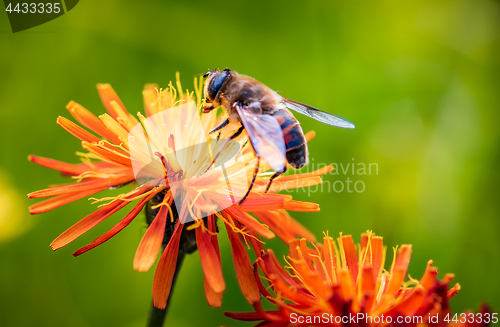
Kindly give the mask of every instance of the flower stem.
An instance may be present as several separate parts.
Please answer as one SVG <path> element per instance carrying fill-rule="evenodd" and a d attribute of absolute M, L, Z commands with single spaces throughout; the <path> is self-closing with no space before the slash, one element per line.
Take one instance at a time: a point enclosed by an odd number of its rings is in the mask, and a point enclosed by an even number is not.
<path fill-rule="evenodd" d="M 160 327 L 164 326 L 164 324 L 168 309 L 171 302 L 172 295 L 175 287 L 178 275 L 180 271 L 186 254 L 183 250 L 179 249 L 176 266 L 172 282 L 172 284 L 167 303 L 166 307 L 163 309 L 158 309 L 152 304 L 146 327 Z"/>

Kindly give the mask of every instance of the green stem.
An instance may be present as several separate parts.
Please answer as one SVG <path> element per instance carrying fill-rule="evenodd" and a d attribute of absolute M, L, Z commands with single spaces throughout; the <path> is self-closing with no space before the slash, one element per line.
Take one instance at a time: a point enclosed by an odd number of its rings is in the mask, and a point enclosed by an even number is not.
<path fill-rule="evenodd" d="M 160 327 L 164 326 L 164 324 L 168 309 L 170 305 L 173 292 L 176 284 L 177 278 L 182 266 L 185 257 L 185 253 L 183 250 L 179 249 L 176 266 L 168 299 L 166 307 L 163 309 L 158 309 L 152 304 L 146 327 Z"/>

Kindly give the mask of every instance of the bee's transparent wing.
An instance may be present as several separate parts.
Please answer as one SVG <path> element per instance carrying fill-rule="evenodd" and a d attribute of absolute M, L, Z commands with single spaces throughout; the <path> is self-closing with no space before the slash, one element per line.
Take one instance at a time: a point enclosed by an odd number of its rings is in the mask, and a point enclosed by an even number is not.
<path fill-rule="evenodd" d="M 243 125 L 248 134 L 251 143 L 257 156 L 262 158 L 271 166 L 274 171 L 283 171 L 286 164 L 286 148 L 281 128 L 276 118 L 269 115 L 256 114 L 242 106 L 236 105 L 236 109 Z"/>
<path fill-rule="evenodd" d="M 335 115 L 319 110 L 315 108 L 292 100 L 283 98 L 283 100 L 287 108 L 288 108 L 305 115 L 318 121 L 332 126 L 349 129 L 354 129 L 355 125 L 350 121 L 339 116 Z"/>

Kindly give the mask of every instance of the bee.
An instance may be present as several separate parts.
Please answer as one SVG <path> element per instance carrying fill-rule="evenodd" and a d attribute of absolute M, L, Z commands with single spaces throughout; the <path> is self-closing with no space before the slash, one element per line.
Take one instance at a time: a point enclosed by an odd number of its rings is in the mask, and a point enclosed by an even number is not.
<path fill-rule="evenodd" d="M 324 112 L 310 106 L 282 97 L 275 91 L 251 77 L 239 74 L 232 70 L 226 69 L 221 71 L 217 70 L 205 73 L 204 95 L 206 104 L 203 108 L 203 113 L 207 113 L 220 106 L 227 112 L 228 116 L 221 124 L 209 132 L 214 133 L 229 125 L 237 124 L 239 127 L 229 139 L 233 140 L 246 130 L 249 139 L 257 158 L 257 162 L 249 188 L 239 204 L 243 202 L 250 192 L 254 184 L 259 169 L 261 157 L 265 160 L 275 172 L 270 178 L 266 188 L 267 193 L 274 179 L 287 171 L 287 164 L 296 169 L 303 167 L 308 161 L 308 146 L 302 128 L 289 109 L 293 110 L 328 125 L 349 129 L 356 128 L 353 123 L 339 116 Z"/>

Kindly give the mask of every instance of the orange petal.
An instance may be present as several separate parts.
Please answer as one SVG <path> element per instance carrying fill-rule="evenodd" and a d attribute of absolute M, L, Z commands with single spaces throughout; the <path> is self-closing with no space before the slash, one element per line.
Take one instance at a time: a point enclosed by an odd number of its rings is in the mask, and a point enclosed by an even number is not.
<path fill-rule="evenodd" d="M 321 276 L 315 268 L 311 269 L 309 265 L 311 259 L 307 258 L 302 259 L 294 261 L 293 265 L 298 273 L 301 277 L 303 284 L 317 297 L 321 299 L 329 299 L 332 294 L 332 289 L 329 287 L 325 287 L 325 283 Z"/>
<path fill-rule="evenodd" d="M 76 164 L 75 166 L 80 167 L 84 173 L 88 173 L 93 172 L 104 174 L 117 174 L 115 175 L 129 173 L 131 172 L 130 167 L 118 165 L 114 163 L 102 161 L 95 161 L 89 164 L 85 163 Z M 69 174 L 63 172 L 64 175 L 71 175 Z"/>
<path fill-rule="evenodd" d="M 102 179 L 93 179 L 88 181 L 66 185 L 58 186 L 53 187 L 28 194 L 28 198 L 35 198 L 48 197 L 57 195 L 73 193 L 80 192 L 84 192 L 88 190 L 95 189 L 109 188 L 110 187 L 123 184 L 129 182 L 133 179 L 133 175 L 119 175 L 119 177 L 113 177 Z"/>
<path fill-rule="evenodd" d="M 82 147 L 87 150 L 97 155 L 104 160 L 107 161 L 126 166 L 132 166 L 131 160 L 129 156 L 123 154 L 118 151 L 112 150 L 108 148 L 104 145 L 82 141 Z"/>
<path fill-rule="evenodd" d="M 311 255 L 317 255 L 317 253 L 316 249 L 311 249 L 307 247 L 307 242 L 305 238 L 301 238 L 299 241 L 302 255 L 306 260 L 305 260 L 307 264 L 311 270 L 316 270 L 311 260 Z"/>
<path fill-rule="evenodd" d="M 299 259 L 302 257 L 299 255 L 300 247 L 300 239 L 294 239 L 289 241 L 289 250 L 290 254 L 289 256 L 293 259 Z"/>
<path fill-rule="evenodd" d="M 216 293 L 222 293 L 225 289 L 225 284 L 224 279 L 222 274 L 222 270 L 221 263 L 219 259 L 211 241 L 211 236 L 208 232 L 204 232 L 201 227 L 197 227 L 195 232 L 198 249 L 205 278 L 209 285 L 212 290 Z"/>
<path fill-rule="evenodd" d="M 216 293 L 211 287 L 207 280 L 206 276 L 204 276 L 204 288 L 207 301 L 208 305 L 212 307 L 220 308 L 222 303 L 222 292 Z"/>
<path fill-rule="evenodd" d="M 81 140 L 84 141 L 92 143 L 97 143 L 101 141 L 98 137 L 92 134 L 79 126 L 66 118 L 61 116 L 59 116 L 56 121 L 58 125 L 59 125 L 63 128 L 68 132 L 76 137 Z"/>
<path fill-rule="evenodd" d="M 254 276 L 249 258 L 239 237 L 235 232 L 233 232 L 230 226 L 226 225 L 226 228 L 229 238 L 231 244 L 233 261 L 236 274 L 239 285 L 242 292 L 245 297 L 250 304 L 257 303 L 260 299 L 260 294 L 258 286 L 254 278 Z"/>
<path fill-rule="evenodd" d="M 400 287 L 404 280 L 409 263 L 411 254 L 411 245 L 402 245 L 400 249 L 398 250 L 395 261 L 393 265 L 393 268 L 390 275 L 390 279 L 385 293 L 390 295 L 395 296 Z"/>
<path fill-rule="evenodd" d="M 29 207 L 30 214 L 38 214 L 46 212 L 83 198 L 107 189 L 109 187 L 100 188 L 87 190 L 74 193 L 60 195 L 40 202 Z"/>
<path fill-rule="evenodd" d="M 376 281 L 374 278 L 371 266 L 366 266 L 362 268 L 361 275 L 362 273 L 361 280 L 361 286 L 360 288 L 361 292 L 359 293 L 361 297 L 360 299 L 365 301 L 364 305 L 366 308 L 367 312 L 371 312 L 372 307 L 375 299 L 376 294 L 375 293 Z"/>
<path fill-rule="evenodd" d="M 263 254 L 262 258 L 265 264 L 265 273 L 270 282 L 273 286 L 274 292 L 279 292 L 282 298 L 286 298 L 296 303 L 300 303 L 306 306 L 312 307 L 316 307 L 318 304 L 316 299 L 312 297 L 308 293 L 301 291 L 297 291 L 298 288 L 290 287 L 290 285 L 295 285 L 286 283 L 281 277 L 283 277 L 275 269 L 280 265 L 274 265 L 271 257 L 266 254 Z"/>
<path fill-rule="evenodd" d="M 289 312 L 283 310 L 277 311 L 273 311 L 269 310 L 265 311 L 263 310 L 261 305 L 259 301 L 253 305 L 255 309 L 263 318 L 264 319 L 268 321 L 275 321 L 278 323 L 274 324 L 266 324 L 267 327 L 271 327 L 286 326 L 288 325 L 289 317 Z M 281 320 L 285 320 L 285 324 L 280 324 L 279 321 Z"/>
<path fill-rule="evenodd" d="M 292 196 L 286 195 L 268 193 L 263 196 L 256 196 L 248 197 L 239 208 L 242 212 L 257 212 L 273 210 L 284 208 L 285 204 L 287 200 L 291 200 Z"/>
<path fill-rule="evenodd" d="M 170 292 L 173 278 L 175 273 L 179 248 L 179 243 L 182 232 L 183 223 L 178 222 L 171 238 L 161 257 L 156 270 L 153 283 L 153 302 L 155 307 L 163 310 L 166 306 Z"/>
<path fill-rule="evenodd" d="M 362 263 L 366 265 L 371 265 L 371 255 L 369 252 L 365 257 L 365 253 L 367 250 L 368 243 L 369 237 L 368 233 L 363 233 L 362 232 L 359 246 L 360 250 L 360 261 L 363 261 L 359 263 Z"/>
<path fill-rule="evenodd" d="M 331 284 L 336 284 L 337 282 L 336 271 L 336 261 L 334 248 L 333 241 L 332 237 L 327 236 L 323 238 L 324 245 L 323 250 L 323 252 L 325 265 L 327 272 L 327 274 L 331 282 Z"/>
<path fill-rule="evenodd" d="M 316 212 L 320 211 L 319 204 L 308 202 L 292 200 L 285 203 L 285 207 L 282 209 L 290 211 L 311 212 Z"/>
<path fill-rule="evenodd" d="M 97 238 L 89 244 L 81 248 L 73 253 L 73 256 L 78 256 L 92 249 L 105 242 L 114 236 L 124 228 L 130 224 L 136 216 L 140 213 L 144 206 L 155 194 L 154 192 L 148 196 L 140 201 L 119 223 L 114 226 L 107 232 L 101 236 Z"/>
<path fill-rule="evenodd" d="M 73 101 L 71 101 L 66 107 L 71 114 L 79 123 L 93 131 L 102 137 L 116 144 L 120 144 L 121 142 L 115 134 L 107 128 L 103 122 L 97 117 L 85 108 L 79 104 Z"/>
<path fill-rule="evenodd" d="M 256 321 L 263 320 L 264 318 L 261 313 L 257 312 L 224 312 L 224 315 L 230 318 L 241 321 Z M 281 313 L 277 311 L 271 311 L 277 314 Z M 267 326 L 272 326 L 274 325 L 267 324 Z"/>
<path fill-rule="evenodd" d="M 28 156 L 28 160 L 41 166 L 60 171 L 67 174 L 74 175 L 79 175 L 82 173 L 92 169 L 86 165 L 84 166 L 80 164 L 76 165 L 63 162 L 52 159 L 31 155 Z"/>
<path fill-rule="evenodd" d="M 110 102 L 114 101 L 122 108 L 126 111 L 125 107 L 110 84 L 97 84 L 97 86 L 98 92 L 102 102 L 106 109 L 115 120 L 118 116 L 118 114 L 115 109 Z"/>
<path fill-rule="evenodd" d="M 122 126 L 119 122 L 109 115 L 107 114 L 103 114 L 99 116 L 99 119 L 104 123 L 106 127 L 114 133 L 121 142 L 121 143 L 124 147 L 128 147 L 128 135 L 129 131 Z"/>
<path fill-rule="evenodd" d="M 55 239 L 50 245 L 50 246 L 54 251 L 68 244 L 101 222 L 108 217 L 128 204 L 129 202 L 117 200 L 109 204 L 102 207 L 96 211 L 87 216 L 75 224 Z"/>
<path fill-rule="evenodd" d="M 289 175 L 284 176 L 279 178 L 278 180 L 282 182 L 287 181 L 303 179 L 307 177 L 318 176 L 324 175 L 328 173 L 333 170 L 333 166 L 329 165 L 309 173 L 305 173 Z"/>
<path fill-rule="evenodd" d="M 216 293 L 210 286 L 207 281 L 206 277 L 204 275 L 204 285 L 206 297 L 207 301 L 210 306 L 216 307 L 220 307 L 222 302 L 222 293 Z M 207 227 L 211 234 L 211 242 L 214 249 L 216 253 L 218 261 L 221 262 L 219 246 L 217 236 L 217 230 L 215 224 L 214 216 L 210 214 L 207 218 Z"/>
<path fill-rule="evenodd" d="M 371 244 L 372 256 L 372 267 L 373 267 L 372 271 L 374 275 L 374 279 L 377 280 L 381 274 L 383 269 L 384 263 L 384 257 L 385 257 L 384 253 L 383 238 L 378 236 L 372 236 L 370 240 Z"/>
<path fill-rule="evenodd" d="M 272 296 L 268 291 L 266 287 L 262 284 L 261 278 L 259 274 L 259 268 L 263 263 L 263 262 L 262 258 L 258 257 L 256 261 L 254 262 L 253 266 L 254 276 L 257 283 L 260 291 L 262 295 L 266 298 L 271 298 Z M 262 254 L 265 255 L 265 253 Z"/>
<path fill-rule="evenodd" d="M 426 271 L 425 271 L 423 276 L 420 281 L 420 285 L 425 289 L 429 290 L 430 289 L 435 286 L 436 279 L 438 272 L 436 268 L 432 266 L 433 261 L 429 260 L 427 264 Z"/>
<path fill-rule="evenodd" d="M 207 218 L 207 225 L 209 230 L 212 234 L 211 237 L 211 241 L 214 248 L 220 261 L 220 253 L 217 235 L 217 230 L 215 222 L 214 215 L 209 215 Z"/>
<path fill-rule="evenodd" d="M 53 241 L 50 246 L 54 251 L 68 244 L 92 228 L 115 212 L 126 206 L 130 202 L 121 200 L 115 200 L 109 204 L 105 205 L 81 220 L 68 229 Z M 148 186 L 142 186 L 135 189 L 127 198 L 132 198 L 144 193 L 151 188 Z"/>
<path fill-rule="evenodd" d="M 387 316 L 388 315 L 396 314 L 404 316 L 414 316 L 420 308 L 425 301 L 427 291 L 426 293 L 422 288 L 416 288 L 410 292 L 412 293 L 406 296 L 391 309 L 387 312 Z"/>
<path fill-rule="evenodd" d="M 129 131 L 139 123 L 136 119 L 132 116 L 121 106 L 115 101 L 111 101 L 111 105 L 115 111 L 117 115 L 116 120 L 128 131 Z"/>
<path fill-rule="evenodd" d="M 341 296 L 343 300 L 347 302 L 348 301 L 354 298 L 355 295 L 354 290 L 354 285 L 352 281 L 351 273 L 347 269 L 343 268 L 340 268 L 338 274 L 338 283 L 340 286 Z"/>
<path fill-rule="evenodd" d="M 275 211 L 256 212 L 254 214 L 262 223 L 267 225 L 279 238 L 285 242 L 287 242 L 295 238 L 295 227 L 292 223 L 292 219 L 289 219 L 288 215 L 282 211 L 275 210 Z M 256 255 L 260 257 L 260 253 Z"/>
<path fill-rule="evenodd" d="M 358 263 L 356 250 L 356 246 L 355 246 L 351 235 L 342 236 L 342 247 L 344 251 L 347 267 L 349 272 L 351 276 L 353 285 L 356 285 L 358 272 Z"/>
<path fill-rule="evenodd" d="M 259 241 L 259 237 L 258 236 L 254 231 L 249 230 L 245 231 L 251 236 L 246 239 L 250 242 L 250 245 L 252 248 L 257 258 L 260 257 L 260 256 L 264 250 L 263 244 Z"/>
<path fill-rule="evenodd" d="M 143 90 L 143 94 L 145 111 L 148 117 L 150 117 L 159 112 L 158 103 L 158 95 L 157 88 L 158 86 L 154 84 L 147 84 Z"/>
<path fill-rule="evenodd" d="M 101 147 L 106 148 L 110 151 L 116 152 L 122 155 L 125 155 L 125 153 L 112 145 L 106 142 L 104 142 L 99 138 L 87 131 L 82 128 L 71 121 L 63 117 L 58 117 L 57 124 L 64 128 L 68 132 L 84 142 L 99 144 Z M 117 136 L 109 140 L 118 144 L 123 143 Z"/>
<path fill-rule="evenodd" d="M 448 290 L 447 295 L 447 299 L 450 300 L 454 295 L 458 294 L 458 293 L 461 288 L 460 284 L 456 283 L 452 288 Z"/>
<path fill-rule="evenodd" d="M 275 234 L 267 228 L 261 224 L 254 218 L 247 214 L 240 211 L 234 206 L 225 209 L 224 211 L 228 214 L 234 219 L 238 221 L 245 226 L 253 230 L 259 234 L 269 239 L 274 238 Z"/>
<path fill-rule="evenodd" d="M 300 188 L 306 188 L 314 185 L 321 184 L 322 182 L 321 178 L 317 176 L 312 176 L 310 177 L 302 178 L 285 181 L 282 182 L 279 180 L 274 181 L 271 186 L 270 189 L 271 192 L 278 192 L 280 191 L 293 189 Z"/>
<path fill-rule="evenodd" d="M 163 205 L 144 235 L 137 249 L 134 259 L 133 266 L 136 271 L 146 272 L 153 265 L 160 250 L 164 237 L 165 230 L 168 212 L 169 212 L 168 207 Z"/>

